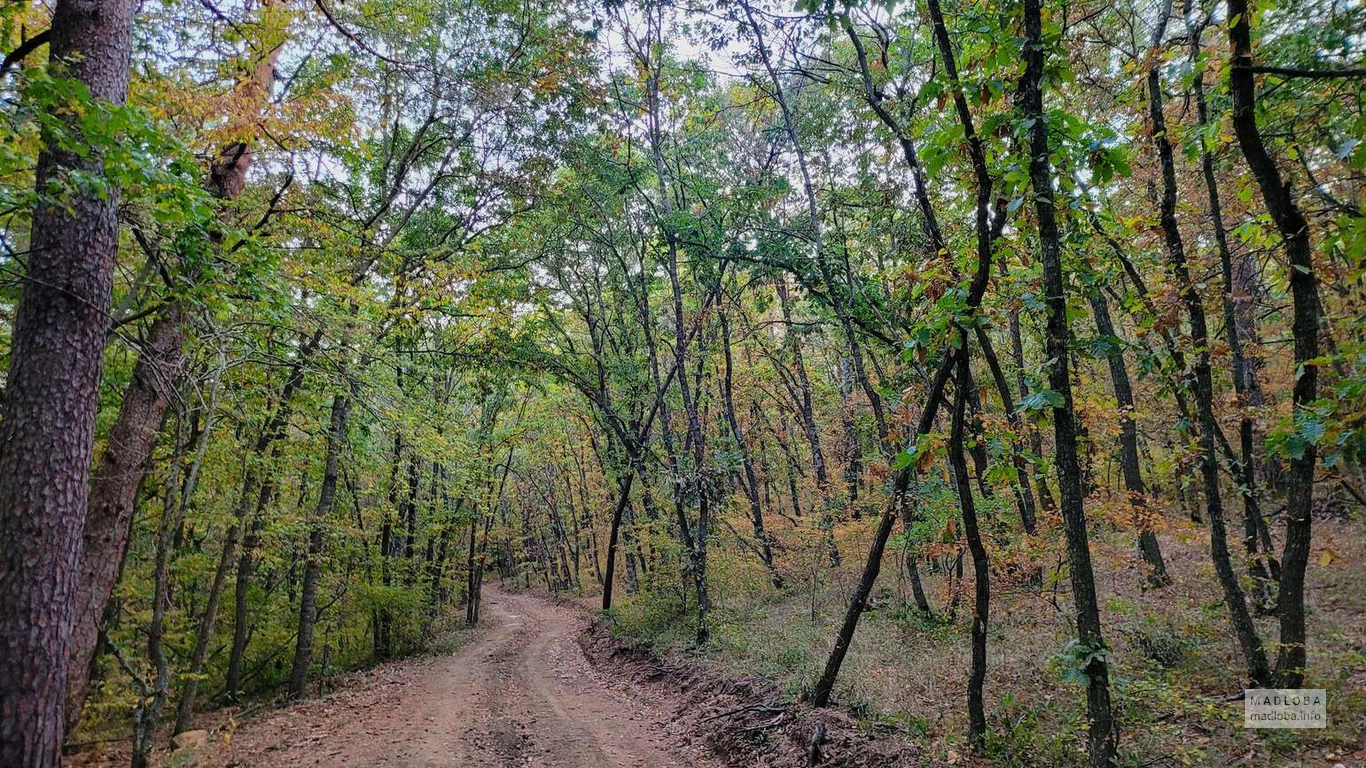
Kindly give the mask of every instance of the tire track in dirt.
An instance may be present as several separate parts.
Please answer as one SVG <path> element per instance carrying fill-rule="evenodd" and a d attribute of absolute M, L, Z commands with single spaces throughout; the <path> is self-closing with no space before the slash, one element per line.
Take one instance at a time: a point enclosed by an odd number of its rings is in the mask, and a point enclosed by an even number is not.
<path fill-rule="evenodd" d="M 583 611 L 534 596 L 489 589 L 483 610 L 490 626 L 454 654 L 423 662 L 411 685 L 378 687 L 358 706 L 314 701 L 240 724 L 229 759 L 204 763 L 270 768 L 276 766 L 347 766 L 353 768 L 539 767 L 552 768 L 709 768 L 714 764 L 677 739 L 667 719 L 646 703 L 599 679 L 576 641 L 584 625 Z"/>

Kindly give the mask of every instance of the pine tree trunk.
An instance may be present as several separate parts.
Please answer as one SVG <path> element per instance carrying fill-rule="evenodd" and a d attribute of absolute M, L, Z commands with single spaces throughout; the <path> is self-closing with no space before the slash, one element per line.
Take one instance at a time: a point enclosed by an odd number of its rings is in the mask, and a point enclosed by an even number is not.
<path fill-rule="evenodd" d="M 80 553 L 89 500 L 89 472 L 119 230 L 117 185 L 103 193 L 76 191 L 60 203 L 40 202 L 33 214 L 23 293 L 13 322 L 0 425 L 0 714 L 0 764 L 33 767 L 58 765 L 64 732 L 64 717 Z M 49 33 L 50 60 L 61 75 L 86 85 L 94 101 L 122 105 L 128 89 L 134 4 L 126 0 L 58 0 Z M 36 189 L 42 194 L 74 173 L 103 177 L 99 153 L 84 158 L 55 146 L 53 137 L 45 134 L 36 170 Z"/>

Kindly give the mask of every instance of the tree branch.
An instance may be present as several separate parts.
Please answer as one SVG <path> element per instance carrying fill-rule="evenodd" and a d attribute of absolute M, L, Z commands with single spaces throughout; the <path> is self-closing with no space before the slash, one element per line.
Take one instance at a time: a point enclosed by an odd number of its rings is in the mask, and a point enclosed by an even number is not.
<path fill-rule="evenodd" d="M 10 69 L 39 47 L 48 42 L 51 30 L 46 29 L 24 41 L 0 62 L 0 78 L 4 77 Z"/>

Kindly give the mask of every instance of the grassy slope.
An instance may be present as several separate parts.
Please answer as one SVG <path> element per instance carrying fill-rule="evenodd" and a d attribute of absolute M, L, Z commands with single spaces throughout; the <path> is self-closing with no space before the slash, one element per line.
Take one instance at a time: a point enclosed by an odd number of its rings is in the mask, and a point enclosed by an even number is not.
<path fill-rule="evenodd" d="M 1175 585 L 1159 592 L 1143 591 L 1140 566 L 1127 537 L 1112 533 L 1092 541 L 1122 731 L 1122 765 L 1366 766 L 1366 525 L 1361 521 L 1316 521 L 1314 554 L 1308 576 L 1310 670 L 1307 686 L 1329 689 L 1329 729 L 1321 731 L 1246 731 L 1242 726 L 1242 703 L 1222 701 L 1241 689 L 1241 664 L 1209 559 L 1206 533 L 1188 522 L 1170 525 L 1161 539 Z M 879 600 L 864 619 L 842 675 L 838 699 L 868 720 L 906 729 L 924 740 L 934 758 L 967 763 L 965 707 L 971 584 L 952 622 L 942 618 L 950 590 L 942 573 L 923 573 L 940 619 L 929 623 L 906 610 L 911 596 L 898 563 L 900 552 L 889 552 L 878 587 Z M 1066 575 L 1047 570 L 1041 587 L 995 568 L 986 699 L 993 744 L 983 766 L 1071 765 L 1081 762 L 1083 695 L 1081 687 L 1068 681 L 1058 655 L 1071 635 Z M 871 520 L 842 526 L 845 562 L 839 570 L 805 568 L 791 592 L 779 596 L 766 586 L 765 574 L 739 549 L 713 559 L 714 641 L 699 660 L 725 674 L 775 682 L 797 697 L 817 676 L 859 569 Z M 686 646 L 693 632 L 677 601 L 658 590 L 619 601 L 619 631 L 663 648 Z M 1264 640 L 1275 642 L 1275 617 L 1258 619 Z M 1054 554 L 1042 553 L 1035 562 L 1056 563 Z M 821 574 L 816 590 L 811 589 L 811 573 Z"/>

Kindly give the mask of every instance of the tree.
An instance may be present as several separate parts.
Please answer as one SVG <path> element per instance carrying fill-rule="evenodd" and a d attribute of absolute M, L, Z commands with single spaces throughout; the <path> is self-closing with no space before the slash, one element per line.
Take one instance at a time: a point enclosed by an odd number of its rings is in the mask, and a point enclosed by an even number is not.
<path fill-rule="evenodd" d="M 1038 226 L 1047 310 L 1048 381 L 1055 397 L 1052 409 L 1058 487 L 1069 561 L 1078 635 L 1072 656 L 1087 678 L 1087 706 L 1089 722 L 1088 757 L 1092 768 L 1114 765 L 1117 738 L 1110 698 L 1107 649 L 1101 629 L 1097 595 L 1091 562 L 1084 506 L 1069 363 L 1069 332 L 1064 274 L 1054 201 L 1052 167 L 1044 104 L 1044 71 L 1046 52 L 1041 0 L 1025 0 L 1023 8 L 1024 36 L 1021 47 L 1026 69 L 1020 92 L 1029 148 L 1029 175 Z"/>
<path fill-rule="evenodd" d="M 117 177 L 103 163 L 104 140 L 74 119 L 48 128 L 35 180 L 39 199 L 33 215 L 26 283 L 11 337 L 11 355 L 0 425 L 0 648 L 0 761 L 23 766 L 58 766 L 64 730 L 64 709 L 82 532 L 89 498 L 88 477 L 119 233 Z M 134 4 L 126 1 L 63 0 L 55 5 L 49 36 L 49 55 L 75 106 L 111 114 L 124 102 L 128 90 Z"/>

